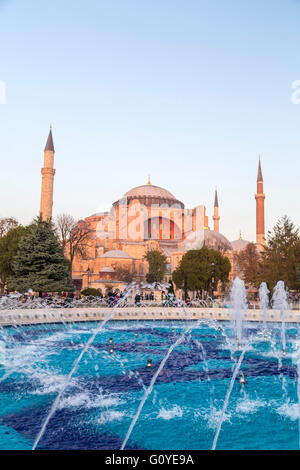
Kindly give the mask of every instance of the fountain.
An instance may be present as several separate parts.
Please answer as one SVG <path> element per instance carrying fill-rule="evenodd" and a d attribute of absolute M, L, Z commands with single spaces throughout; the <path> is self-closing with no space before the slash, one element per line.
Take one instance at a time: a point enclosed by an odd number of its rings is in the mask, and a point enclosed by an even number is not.
<path fill-rule="evenodd" d="M 97 335 L 114 314 L 116 309 L 121 302 L 128 296 L 131 291 L 132 286 L 125 293 L 124 297 L 119 299 L 118 303 L 114 307 L 111 312 L 108 312 L 105 318 L 98 327 L 93 335 L 91 335 L 85 346 L 74 363 L 72 369 L 68 375 L 64 385 L 61 389 L 54 402 L 46 418 L 38 435 L 35 440 L 33 445 L 32 450 L 35 450 L 38 444 L 44 433 L 49 422 L 56 411 L 60 401 L 75 372 L 82 358 L 92 344 Z"/>
<path fill-rule="evenodd" d="M 242 343 L 243 323 L 244 313 L 247 308 L 246 299 L 246 292 L 244 283 L 241 279 L 237 277 L 233 282 L 232 286 L 231 291 L 230 299 L 233 305 L 233 318 L 235 321 L 235 330 L 237 341 L 238 349 L 242 349 Z M 216 433 L 213 441 L 212 450 L 215 450 L 217 445 L 218 440 L 222 425 L 233 387 L 235 381 L 239 372 L 246 351 L 247 345 L 246 343 L 240 355 L 239 359 L 234 368 L 231 380 L 227 391 L 222 410 Z M 241 383 L 246 384 L 245 378 Z"/>
<path fill-rule="evenodd" d="M 263 325 L 265 332 L 267 329 L 267 311 L 269 304 L 269 290 L 266 283 L 262 282 L 259 289 L 259 306 L 263 313 Z"/>
<path fill-rule="evenodd" d="M 244 313 L 247 308 L 246 299 L 246 292 L 245 288 L 244 281 L 237 277 L 233 282 L 230 294 L 230 299 L 233 306 L 232 313 L 232 317 L 235 323 L 235 328 L 237 341 L 238 349 L 242 349 L 242 331 L 243 325 Z"/>
<path fill-rule="evenodd" d="M 275 287 L 274 287 L 272 299 L 273 303 L 273 308 L 280 310 L 281 322 L 282 327 L 281 329 L 282 347 L 282 351 L 284 357 L 287 353 L 286 348 L 286 313 L 288 309 L 288 301 L 287 303 L 288 294 L 285 288 L 283 281 L 278 281 Z"/>
<path fill-rule="evenodd" d="M 227 391 L 222 410 L 220 418 L 215 436 L 213 442 L 212 449 L 210 450 L 215 450 L 217 445 L 218 440 L 221 429 L 224 419 L 225 414 L 229 401 L 233 387 L 235 381 L 237 376 L 246 351 L 246 348 L 244 348 L 234 369 L 233 373 L 228 390 Z"/>
<path fill-rule="evenodd" d="M 264 320 L 260 323 L 254 313 L 249 315 L 250 321 L 246 321 L 246 293 L 243 281 L 237 278 L 232 285 L 230 301 L 232 305 L 231 318 L 233 322 L 223 321 L 229 318 L 229 310 L 205 308 L 205 301 L 197 299 L 186 305 L 169 295 L 169 301 L 152 320 L 148 320 L 162 300 L 142 301 L 139 308 L 128 298 L 136 288 L 155 289 L 156 285 L 128 286 L 125 297 L 113 305 L 105 300 L 92 297 L 71 301 L 66 314 L 59 314 L 67 307 L 58 299 L 29 299 L 24 304 L 18 296 L 2 298 L 0 304 L 1 315 L 12 317 L 12 327 L 0 327 L 0 450 L 9 444 L 18 448 L 83 448 L 128 449 L 138 447 L 150 449 L 229 449 L 300 448 L 300 359 L 292 364 L 290 355 L 284 360 L 279 372 L 273 349 L 279 334 L 282 349 L 286 352 L 286 337 L 289 333 L 289 345 L 294 348 L 299 337 L 286 322 L 287 296 L 283 283 L 278 283 L 274 290 L 273 304 L 281 313 L 281 330 L 276 324 L 276 312 L 268 312 L 268 288 L 263 282 L 258 293 Z M 39 315 L 45 315 L 45 323 L 18 325 L 18 310 L 24 316 L 31 309 Z M 88 312 L 105 307 L 105 313 L 100 323 L 92 320 Z M 274 317 L 267 341 L 261 341 L 261 324 L 265 330 Z M 281 430 L 280 441 L 272 430 L 278 425 Z M 74 322 L 64 322 L 66 315 L 73 312 Z M 295 428 L 295 412 L 299 423 L 299 433 Z M 239 425 L 242 430 L 247 422 L 247 433 L 239 432 Z M 55 314 L 58 321 L 46 324 Z M 78 306 L 82 312 L 76 321 Z M 279 377 L 284 381 L 284 394 Z M 168 286 L 160 286 L 164 291 Z"/>
<path fill-rule="evenodd" d="M 188 326 L 181 335 L 176 341 L 176 342 L 171 345 L 163 359 L 160 364 L 156 372 L 153 376 L 150 383 L 149 387 L 146 389 L 137 411 L 131 423 L 124 440 L 121 447 L 121 450 L 124 450 L 136 423 L 139 417 L 145 403 L 148 397 L 151 393 L 156 382 L 157 378 L 163 369 L 168 359 L 172 352 L 183 340 L 187 332 L 191 330 L 191 326 Z"/>

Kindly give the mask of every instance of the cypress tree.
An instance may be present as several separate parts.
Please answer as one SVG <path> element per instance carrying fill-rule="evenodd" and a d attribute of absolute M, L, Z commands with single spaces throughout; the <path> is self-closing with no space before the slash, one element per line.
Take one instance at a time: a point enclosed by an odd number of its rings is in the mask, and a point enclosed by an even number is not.
<path fill-rule="evenodd" d="M 32 289 L 37 292 L 49 292 L 72 291 L 74 290 L 69 269 L 69 262 L 65 257 L 51 222 L 44 221 L 39 217 L 34 222 L 25 236 L 20 243 L 18 252 L 13 263 L 13 275 L 9 280 L 8 284 L 9 290 L 16 290 L 20 292 L 24 292 Z"/>
<path fill-rule="evenodd" d="M 144 257 L 147 261 L 149 266 L 149 272 L 146 277 L 148 283 L 157 282 L 162 282 L 166 272 L 167 263 L 167 259 L 165 255 L 158 250 L 154 249 L 148 251 Z"/>
<path fill-rule="evenodd" d="M 278 280 L 283 280 L 289 289 L 299 289 L 299 279 L 297 276 L 297 271 L 300 261 L 300 231 L 287 216 L 283 216 L 276 224 L 271 231 L 268 232 L 268 243 L 263 252 L 262 267 L 262 280 L 266 281 L 270 290 L 273 289 Z"/>

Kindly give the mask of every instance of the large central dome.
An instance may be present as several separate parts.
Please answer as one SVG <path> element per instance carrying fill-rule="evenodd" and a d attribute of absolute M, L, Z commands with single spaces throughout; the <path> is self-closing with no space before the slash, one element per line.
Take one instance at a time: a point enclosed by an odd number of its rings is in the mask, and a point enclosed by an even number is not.
<path fill-rule="evenodd" d="M 176 199 L 174 195 L 165 189 L 158 186 L 152 185 L 149 178 L 148 184 L 143 185 L 135 187 L 128 191 L 120 200 L 115 202 L 113 205 L 116 206 L 120 204 L 128 204 L 136 199 L 142 204 L 149 206 L 153 204 L 160 205 L 166 205 L 170 207 L 178 207 L 184 210 L 184 204 L 180 201 Z"/>
<path fill-rule="evenodd" d="M 167 199 L 171 199 L 175 201 L 176 199 L 170 192 L 165 189 L 151 184 L 146 184 L 148 185 L 142 185 L 134 188 L 128 191 L 125 195 L 125 197 L 155 197 Z"/>

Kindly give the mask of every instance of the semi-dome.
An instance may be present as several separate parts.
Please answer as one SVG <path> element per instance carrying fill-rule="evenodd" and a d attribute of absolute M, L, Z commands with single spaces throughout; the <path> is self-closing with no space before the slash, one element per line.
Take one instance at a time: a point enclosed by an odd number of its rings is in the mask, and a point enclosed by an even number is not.
<path fill-rule="evenodd" d="M 218 232 L 211 230 L 202 230 L 190 233 L 180 246 L 179 251 L 186 251 L 198 249 L 205 247 L 222 251 L 232 251 L 232 247 L 230 242 L 225 236 Z"/>
<path fill-rule="evenodd" d="M 239 239 L 231 242 L 232 247 L 234 251 L 241 251 L 245 249 L 248 245 L 248 244 L 252 242 L 250 242 L 246 240 Z"/>
<path fill-rule="evenodd" d="M 115 272 L 113 268 L 108 266 L 103 267 L 100 271 L 100 273 L 113 273 Z"/>
<path fill-rule="evenodd" d="M 101 256 L 100 258 L 118 258 L 118 259 L 122 258 L 131 259 L 132 257 L 127 253 L 121 250 L 110 250 L 112 251 L 108 251 L 102 255 Z"/>
<path fill-rule="evenodd" d="M 155 197 L 168 199 L 177 200 L 176 199 L 170 192 L 165 189 L 158 186 L 155 186 L 151 184 L 146 184 L 148 185 L 142 185 L 134 188 L 125 193 L 124 197 Z"/>

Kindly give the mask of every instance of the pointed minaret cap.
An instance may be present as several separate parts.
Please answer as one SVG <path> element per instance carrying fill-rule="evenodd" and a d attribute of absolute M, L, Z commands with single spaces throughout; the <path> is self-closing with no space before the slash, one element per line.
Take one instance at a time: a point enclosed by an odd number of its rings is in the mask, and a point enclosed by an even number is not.
<path fill-rule="evenodd" d="M 150 175 L 148 175 L 148 180 L 147 185 L 152 185 L 150 177 Z"/>
<path fill-rule="evenodd" d="M 258 170 L 257 181 L 263 181 L 262 171 L 261 166 L 261 158 L 259 154 L 259 161 Z"/>
<path fill-rule="evenodd" d="M 54 151 L 52 152 L 56 151 L 54 149 L 52 133 L 52 127 L 50 124 L 50 130 L 46 145 L 45 150 L 46 151 Z"/>
<path fill-rule="evenodd" d="M 218 200 L 217 187 L 215 190 L 215 196 L 214 207 L 219 207 Z"/>

